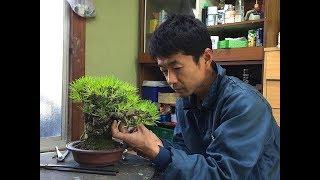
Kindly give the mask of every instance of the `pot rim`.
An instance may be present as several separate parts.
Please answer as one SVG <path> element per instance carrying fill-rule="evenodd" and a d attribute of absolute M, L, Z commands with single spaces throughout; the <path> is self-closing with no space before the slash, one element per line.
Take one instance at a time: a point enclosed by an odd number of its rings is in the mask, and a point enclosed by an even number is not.
<path fill-rule="evenodd" d="M 99 153 L 103 154 L 105 153 L 109 153 L 123 151 L 126 149 L 124 148 L 119 148 L 108 150 L 87 150 L 76 148 L 75 149 L 74 145 L 81 142 L 80 140 L 76 141 L 72 141 L 67 144 L 66 143 L 66 148 L 71 151 L 74 151 L 80 153 L 95 153 L 93 154 Z"/>

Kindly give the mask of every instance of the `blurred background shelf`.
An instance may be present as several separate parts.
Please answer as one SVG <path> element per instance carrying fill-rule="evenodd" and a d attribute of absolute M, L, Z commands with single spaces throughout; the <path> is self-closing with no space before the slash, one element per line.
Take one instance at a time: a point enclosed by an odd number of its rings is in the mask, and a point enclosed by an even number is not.
<path fill-rule="evenodd" d="M 244 21 L 240 22 L 221 24 L 207 27 L 210 36 L 219 36 L 219 40 L 225 40 L 225 38 L 234 38 L 243 37 L 248 38 L 248 31 L 262 28 L 263 43 L 262 46 L 256 47 L 235 48 L 229 49 L 213 49 L 214 55 L 213 60 L 224 68 L 226 69 L 228 75 L 235 76 L 242 80 L 243 72 L 246 68 L 249 72 L 251 85 L 255 87 L 257 83 L 261 85 L 257 88 L 261 93 L 265 90 L 263 82 L 264 62 L 265 55 L 264 48 L 276 47 L 278 39 L 278 34 L 280 30 L 280 0 L 274 0 L 270 1 L 264 0 L 246 0 L 244 3 L 244 11 L 247 12 L 253 8 L 256 3 L 259 4 L 262 14 L 261 19 Z M 178 10 L 180 3 L 172 3 L 178 0 L 171 0 L 170 3 L 163 3 L 166 1 L 155 1 L 139 0 L 140 4 L 139 26 L 139 32 L 140 36 L 139 41 L 139 50 L 137 63 L 138 67 L 138 80 L 137 85 L 140 90 L 143 82 L 147 80 L 152 81 L 165 81 L 165 79 L 158 67 L 156 61 L 149 56 L 148 46 L 153 33 L 156 28 L 151 28 L 150 23 L 155 18 L 155 14 L 160 12 L 165 9 L 174 9 Z M 201 2 L 205 0 L 190 0 L 192 9 L 201 14 L 202 8 Z M 235 5 L 236 0 L 229 0 L 224 3 Z M 209 6 L 213 6 L 211 3 Z"/>
<path fill-rule="evenodd" d="M 264 57 L 264 48 L 262 47 L 245 47 L 247 48 L 243 48 L 225 49 L 217 49 L 213 50 L 214 54 L 214 61 L 218 62 L 221 61 L 232 61 L 253 60 L 262 60 Z"/>
<path fill-rule="evenodd" d="M 212 26 L 208 26 L 207 28 L 211 34 L 216 34 L 226 33 L 226 31 L 247 31 L 251 29 L 253 29 L 262 28 L 264 25 L 264 19 L 261 19 L 257 20 L 251 20 L 240 22 L 224 24 L 216 25 Z"/>
<path fill-rule="evenodd" d="M 264 48 L 262 47 L 248 47 L 246 48 L 223 49 L 217 49 L 213 50 L 214 54 L 214 61 L 223 63 L 225 64 L 229 62 L 232 66 L 232 64 L 237 64 L 236 62 L 240 63 L 249 64 L 262 64 L 261 60 L 262 61 L 264 57 Z M 151 56 L 147 54 L 143 53 L 139 54 L 139 63 L 144 64 L 156 64 L 157 62 L 151 58 Z"/>

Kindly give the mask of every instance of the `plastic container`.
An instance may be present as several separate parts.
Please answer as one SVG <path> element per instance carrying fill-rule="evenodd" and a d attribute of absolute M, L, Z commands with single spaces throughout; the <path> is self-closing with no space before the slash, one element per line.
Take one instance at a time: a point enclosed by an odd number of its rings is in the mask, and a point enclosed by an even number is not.
<path fill-rule="evenodd" d="M 235 12 L 234 7 L 231 3 L 230 5 L 229 3 L 228 8 L 225 13 L 225 23 L 234 23 L 235 21 L 235 16 L 236 10 Z"/>
<path fill-rule="evenodd" d="M 218 42 L 218 47 L 219 49 L 230 48 L 240 48 L 247 47 L 248 45 L 248 41 L 246 40 L 223 40 Z"/>
<path fill-rule="evenodd" d="M 159 25 L 164 22 L 167 18 L 167 12 L 165 10 L 161 10 L 159 14 Z"/>
<path fill-rule="evenodd" d="M 158 25 L 158 20 L 156 19 L 151 19 L 149 25 L 149 32 L 152 33 L 155 31 Z"/>
<path fill-rule="evenodd" d="M 235 17 L 235 22 L 240 22 L 244 21 L 244 0 L 236 0 L 235 8 L 236 12 Z"/>
<path fill-rule="evenodd" d="M 211 36 L 210 39 L 211 37 L 212 45 L 212 49 L 218 49 L 219 36 Z"/>
<path fill-rule="evenodd" d="M 256 30 L 249 30 L 248 33 L 248 47 L 252 47 L 256 46 Z"/>
<path fill-rule="evenodd" d="M 153 102 L 158 102 L 158 94 L 159 92 L 163 93 L 167 93 L 174 92 L 170 86 L 168 85 L 166 81 L 143 81 L 142 88 L 142 99 L 147 99 L 152 101 Z"/>
<path fill-rule="evenodd" d="M 207 26 L 210 26 L 217 25 L 217 18 L 218 10 L 217 6 L 210 6 L 212 7 L 208 7 L 208 11 L 207 14 L 208 12 L 207 21 Z"/>
<path fill-rule="evenodd" d="M 203 6 L 202 9 L 201 17 L 201 21 L 206 25 L 207 21 L 208 9 L 208 5 L 207 1 L 205 1 Z"/>
<path fill-rule="evenodd" d="M 217 19 L 217 24 L 224 24 L 225 22 L 225 10 L 218 10 Z"/>
<path fill-rule="evenodd" d="M 258 47 L 263 46 L 263 28 L 258 28 L 256 31 L 256 46 Z"/>

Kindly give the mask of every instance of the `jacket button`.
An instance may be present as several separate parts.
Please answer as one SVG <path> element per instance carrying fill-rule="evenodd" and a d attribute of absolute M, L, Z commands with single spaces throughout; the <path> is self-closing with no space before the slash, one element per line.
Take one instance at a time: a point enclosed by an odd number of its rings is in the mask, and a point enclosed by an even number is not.
<path fill-rule="evenodd" d="M 211 139 L 214 140 L 215 140 L 215 138 L 212 134 L 211 136 Z"/>

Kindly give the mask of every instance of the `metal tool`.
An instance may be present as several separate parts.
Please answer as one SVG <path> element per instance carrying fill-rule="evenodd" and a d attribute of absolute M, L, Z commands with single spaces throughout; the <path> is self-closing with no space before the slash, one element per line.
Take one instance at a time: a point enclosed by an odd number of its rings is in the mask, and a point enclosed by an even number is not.
<path fill-rule="evenodd" d="M 57 161 L 59 162 L 63 162 L 65 158 L 66 158 L 69 153 L 69 150 L 68 149 L 62 154 L 59 150 L 57 146 L 55 146 L 57 155 Z"/>
<path fill-rule="evenodd" d="M 114 172 L 118 173 L 120 171 L 117 169 L 102 169 L 98 167 L 91 167 L 75 166 L 71 165 L 57 164 L 40 164 L 40 167 L 43 168 L 59 167 L 62 168 L 71 168 L 76 169 L 87 170 L 102 171 L 107 171 Z"/>
<path fill-rule="evenodd" d="M 122 156 L 122 160 L 128 160 L 126 158 L 128 150 L 126 148 L 123 152 Z"/>
<path fill-rule="evenodd" d="M 40 168 L 43 168 L 49 170 L 67 171 L 71 172 L 88 173 L 94 174 L 111 175 L 116 176 L 117 170 L 106 170 L 94 168 L 86 167 L 77 167 L 65 165 L 49 164 L 40 164 Z"/>

